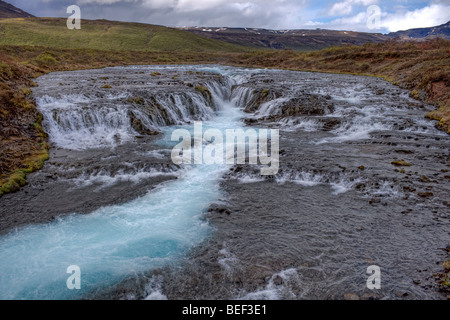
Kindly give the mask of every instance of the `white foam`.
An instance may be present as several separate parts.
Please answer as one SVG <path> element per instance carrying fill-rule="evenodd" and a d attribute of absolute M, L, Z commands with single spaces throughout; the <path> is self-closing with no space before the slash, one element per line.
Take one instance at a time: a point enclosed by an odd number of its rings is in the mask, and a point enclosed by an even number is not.
<path fill-rule="evenodd" d="M 300 129 L 301 130 L 305 132 L 314 132 L 319 130 L 323 127 L 322 126 L 317 120 L 311 118 L 307 118 L 306 117 L 302 118 L 287 118 L 280 120 L 279 124 L 280 124 L 283 131 L 292 132 L 294 132 Z M 275 125 L 277 124 L 273 123 L 271 124 Z"/>
<path fill-rule="evenodd" d="M 162 293 L 163 277 L 159 275 L 157 276 L 153 275 L 146 287 L 146 296 L 143 300 L 168 300 L 167 296 Z"/>
<path fill-rule="evenodd" d="M 370 188 L 367 192 L 369 196 L 381 196 L 389 198 L 399 198 L 404 196 L 403 192 L 400 191 L 397 186 L 390 182 L 385 180 L 382 180 L 378 182 L 379 186 L 375 188 L 375 187 Z"/>
<path fill-rule="evenodd" d="M 337 195 L 340 194 L 345 193 L 353 189 L 356 184 L 362 181 L 361 179 L 350 180 L 344 179 L 341 178 L 339 181 L 330 183 L 331 186 L 334 191 L 333 194 Z"/>
<path fill-rule="evenodd" d="M 287 172 L 289 173 L 284 173 L 275 176 L 277 183 L 282 184 L 286 183 L 287 182 L 292 182 L 303 186 L 310 187 L 318 185 L 323 183 L 322 181 L 324 177 L 323 176 L 323 175 L 311 173 L 312 172 Z"/>
<path fill-rule="evenodd" d="M 84 150 L 93 148 L 113 147 L 133 140 L 138 133 L 133 129 L 132 121 L 139 121 L 145 130 L 158 131 L 164 126 L 185 124 L 195 120 L 206 120 L 212 118 L 215 113 L 215 106 L 219 105 L 227 88 L 221 90 L 217 85 L 209 84 L 214 102 L 213 106 L 198 92 L 185 92 L 181 94 L 164 94 L 153 97 L 160 107 L 148 108 L 144 105 L 132 104 L 124 104 L 122 100 L 130 95 L 126 92 L 115 94 L 110 94 L 105 97 L 99 97 L 73 94 L 56 97 L 46 95 L 37 99 L 38 108 L 45 115 L 43 124 L 50 137 L 51 141 L 59 147 L 75 150 Z"/>
<path fill-rule="evenodd" d="M 271 100 L 262 104 L 256 113 L 257 116 L 261 117 L 268 116 L 281 115 L 281 109 L 280 107 L 286 102 L 290 100 L 290 98 L 282 97 L 272 100 Z"/>
<path fill-rule="evenodd" d="M 239 261 L 234 254 L 230 253 L 227 247 L 225 242 L 223 245 L 223 250 L 222 248 L 219 252 L 220 258 L 218 258 L 218 262 L 224 270 L 229 277 L 232 273 L 234 268 Z"/>
<path fill-rule="evenodd" d="M 293 290 L 302 286 L 302 282 L 298 274 L 297 269 L 291 268 L 277 273 L 273 274 L 265 288 L 250 293 L 246 293 L 242 296 L 237 299 L 240 300 L 270 300 L 291 299 L 295 299 L 297 296 Z M 280 282 L 280 278 L 282 283 L 276 284 L 276 280 Z"/>
<path fill-rule="evenodd" d="M 85 173 L 80 176 L 76 178 L 66 180 L 71 182 L 76 188 L 83 188 L 88 187 L 93 185 L 97 185 L 97 191 L 105 188 L 110 187 L 116 184 L 124 182 L 129 182 L 135 184 L 139 183 L 148 179 L 160 176 L 175 176 L 180 175 L 180 172 L 162 172 L 155 169 L 145 170 L 131 170 L 131 172 L 126 172 L 123 169 L 113 174 L 104 170 L 90 174 Z"/>
<path fill-rule="evenodd" d="M 363 117 L 359 116 L 352 119 L 346 121 L 337 128 L 331 131 L 329 131 L 336 136 L 332 137 L 324 138 L 316 142 L 316 144 L 331 143 L 340 143 L 348 141 L 353 141 L 367 139 L 371 138 L 371 133 L 379 131 L 392 130 L 392 124 L 388 123 L 384 123 L 380 121 L 375 116 L 371 116 Z"/>
<path fill-rule="evenodd" d="M 151 151 L 145 152 L 143 155 L 153 158 L 160 159 L 166 159 L 169 157 L 170 159 L 170 150 L 153 150 Z"/>

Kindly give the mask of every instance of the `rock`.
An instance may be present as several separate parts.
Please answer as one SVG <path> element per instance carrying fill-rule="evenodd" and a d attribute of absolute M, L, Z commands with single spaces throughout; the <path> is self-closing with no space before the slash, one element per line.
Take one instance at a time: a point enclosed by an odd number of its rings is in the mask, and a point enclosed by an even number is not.
<path fill-rule="evenodd" d="M 423 198 L 435 196 L 434 195 L 432 192 L 422 192 L 417 194 L 419 195 L 419 196 Z"/>
<path fill-rule="evenodd" d="M 379 296 L 378 296 L 374 294 L 365 294 L 361 296 L 361 300 L 379 300 Z"/>
<path fill-rule="evenodd" d="M 231 210 L 230 210 L 224 206 L 219 204 L 212 204 L 208 210 L 209 213 L 215 213 L 224 214 L 230 215 L 231 214 Z"/>
<path fill-rule="evenodd" d="M 392 161 L 391 164 L 398 166 L 411 166 L 411 164 L 410 163 L 403 160 L 395 160 L 397 161 Z"/>
<path fill-rule="evenodd" d="M 321 121 L 323 124 L 323 130 L 326 131 L 330 131 L 334 129 L 341 124 L 341 119 L 335 118 L 324 118 L 326 119 L 321 119 Z"/>
<path fill-rule="evenodd" d="M 273 283 L 278 286 L 283 284 L 283 279 L 278 275 L 274 278 Z"/>
<path fill-rule="evenodd" d="M 344 295 L 344 299 L 347 300 L 360 300 L 359 296 L 355 294 L 351 293 L 348 293 Z"/>
<path fill-rule="evenodd" d="M 404 186 L 403 189 L 404 192 L 412 192 L 416 191 L 416 189 L 412 187 L 408 186 Z"/>

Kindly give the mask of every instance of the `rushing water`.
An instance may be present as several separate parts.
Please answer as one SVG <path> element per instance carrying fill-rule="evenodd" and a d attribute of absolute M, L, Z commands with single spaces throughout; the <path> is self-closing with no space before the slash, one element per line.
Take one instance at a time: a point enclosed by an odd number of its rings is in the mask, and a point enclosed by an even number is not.
<path fill-rule="evenodd" d="M 39 78 L 34 93 L 53 147 L 50 159 L 41 171 L 29 176 L 29 184 L 22 192 L 1 197 L 0 283 L 2 299 L 157 298 L 219 299 L 224 298 L 267 299 L 342 299 L 347 292 L 374 299 L 439 298 L 431 280 L 444 256 L 449 239 L 448 179 L 445 175 L 448 165 L 448 137 L 422 117 L 429 107 L 409 98 L 406 92 L 381 80 L 373 78 L 267 70 L 251 70 L 213 66 L 139 66 L 55 73 Z M 170 158 L 172 148 L 177 142 L 170 141 L 173 130 L 181 128 L 193 131 L 194 121 L 203 121 L 203 130 L 212 128 L 220 130 L 251 127 L 277 128 L 281 131 L 280 172 L 272 177 L 261 176 L 259 166 L 193 165 L 175 165 Z M 383 271 L 382 289 L 374 293 L 365 288 L 366 268 L 374 263 Z M 68 268 L 73 264 L 81 269 L 81 290 L 67 290 Z M 397 168 L 390 163 L 399 159 L 410 161 L 411 167 Z M 137 283 L 144 279 L 145 287 L 124 285 L 130 278 Z M 108 83 L 112 88 L 101 88 Z"/>
<path fill-rule="evenodd" d="M 163 184 L 147 194 L 125 204 L 103 207 L 87 215 L 73 214 L 50 223 L 28 226 L 8 234 L 0 239 L 0 283 L 2 288 L 0 298 L 5 299 L 57 299 L 78 298 L 96 289 L 116 284 L 131 274 L 140 274 L 173 261 L 193 246 L 199 243 L 209 233 L 209 226 L 202 218 L 209 205 L 220 197 L 219 180 L 224 173 L 226 165 L 206 165 L 189 168 L 181 174 L 177 180 Z M 83 96 L 70 95 L 60 99 L 53 99 L 47 96 L 39 100 L 39 105 L 45 105 L 43 111 L 47 116 L 56 109 L 63 110 L 55 117 L 47 117 L 47 125 L 54 143 L 65 148 L 85 149 L 100 144 L 108 146 L 114 141 L 111 136 L 119 134 L 127 137 L 130 133 L 126 109 L 103 103 L 92 117 L 92 110 L 87 110 L 92 102 Z M 198 96 L 192 95 L 193 104 L 203 110 L 212 118 L 204 123 L 204 128 L 226 129 L 238 127 L 242 112 L 217 91 L 211 88 L 217 108 L 217 115 L 205 105 Z M 82 290 L 68 290 L 65 284 L 69 274 L 65 270 L 72 265 L 79 266 L 82 273 Z M 184 111 L 188 108 L 179 98 L 174 100 L 180 114 L 172 113 L 168 121 L 182 122 L 188 117 Z M 170 142 L 171 129 L 165 129 L 166 134 L 159 144 L 166 147 L 173 146 Z M 194 109 L 195 118 L 199 113 Z"/>

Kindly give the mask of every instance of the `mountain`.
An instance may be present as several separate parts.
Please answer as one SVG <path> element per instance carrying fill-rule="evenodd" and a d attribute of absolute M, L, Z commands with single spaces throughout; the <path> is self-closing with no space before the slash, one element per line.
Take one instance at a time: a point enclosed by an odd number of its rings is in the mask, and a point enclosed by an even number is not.
<path fill-rule="evenodd" d="M 395 32 L 388 34 L 389 37 L 394 38 L 398 37 L 402 39 L 409 40 L 427 39 L 432 38 L 437 38 L 437 37 L 445 39 L 450 40 L 450 21 L 445 24 L 438 26 L 426 28 L 418 28 Z"/>
<path fill-rule="evenodd" d="M 5 18 L 25 18 L 32 17 L 34 16 L 30 14 L 6 2 L 0 0 L 0 19 Z"/>
<path fill-rule="evenodd" d="M 311 30 L 307 29 L 303 30 L 275 30 L 248 28 L 223 28 L 185 27 L 180 27 L 179 29 L 214 39 L 224 41 L 238 45 L 259 48 L 290 49 L 304 51 L 322 49 L 327 47 L 346 44 L 357 45 L 363 44 L 367 42 L 381 42 L 390 38 L 381 34 L 346 31 L 340 31 L 319 29 Z"/>
<path fill-rule="evenodd" d="M 67 18 L 29 18 L 20 20 L 14 19 L 6 19 L 0 20 L 0 45 L 21 45 L 40 46 L 52 48 L 75 49 L 116 50 L 145 51 L 194 52 L 241 52 L 248 51 L 248 48 L 243 47 L 168 27 L 138 23 L 121 22 L 104 20 L 81 20 L 81 30 L 69 30 L 66 24 Z M 162 56 L 161 59 L 170 58 Z"/>

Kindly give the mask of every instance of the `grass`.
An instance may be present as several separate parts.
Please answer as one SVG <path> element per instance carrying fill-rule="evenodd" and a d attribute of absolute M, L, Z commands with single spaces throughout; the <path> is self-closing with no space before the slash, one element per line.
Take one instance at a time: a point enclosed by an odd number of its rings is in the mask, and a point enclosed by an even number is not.
<path fill-rule="evenodd" d="M 69 30 L 66 26 L 66 19 L 58 18 L 28 18 L 23 20 L 9 19 L 0 20 L 0 29 L 2 33 L 0 40 L 0 45 L 20 45 L 41 46 L 55 48 L 130 51 L 187 52 L 244 52 L 246 48 L 217 40 L 211 39 L 176 29 L 147 24 L 110 21 L 104 20 L 82 20 L 80 30 Z M 39 59 L 46 63 L 55 63 L 55 57 L 45 54 Z"/>

